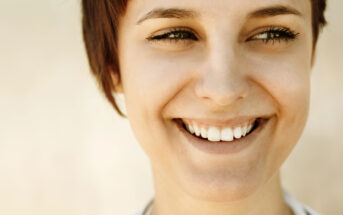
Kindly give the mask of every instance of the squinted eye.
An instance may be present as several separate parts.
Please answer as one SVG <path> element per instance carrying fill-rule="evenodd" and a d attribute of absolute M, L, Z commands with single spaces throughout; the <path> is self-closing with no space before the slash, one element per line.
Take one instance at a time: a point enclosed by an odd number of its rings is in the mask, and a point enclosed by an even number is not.
<path fill-rule="evenodd" d="M 180 43 L 178 42 L 188 43 L 199 40 L 194 32 L 188 28 L 180 27 L 182 28 L 177 28 L 169 29 L 157 35 L 146 38 L 149 42 L 159 42 Z M 275 40 L 279 42 L 284 41 L 286 42 L 294 40 L 298 37 L 299 33 L 297 33 L 287 28 L 279 27 L 269 27 L 263 31 L 247 39 L 246 41 L 261 41 L 265 43 L 272 41 L 274 45 Z"/>
<path fill-rule="evenodd" d="M 294 32 L 289 29 L 285 28 L 275 27 L 271 27 L 265 31 L 262 32 L 249 38 L 247 41 L 260 40 L 266 43 L 270 42 L 271 40 L 274 44 L 275 41 L 281 42 L 282 41 L 286 41 L 294 40 L 298 37 L 299 33 Z"/>
<path fill-rule="evenodd" d="M 181 40 L 189 40 L 198 41 L 198 39 L 193 32 L 184 28 L 178 28 L 174 29 L 171 29 L 166 32 L 159 35 L 146 38 L 149 41 L 160 41 L 162 40 L 170 42 L 177 42 Z"/>

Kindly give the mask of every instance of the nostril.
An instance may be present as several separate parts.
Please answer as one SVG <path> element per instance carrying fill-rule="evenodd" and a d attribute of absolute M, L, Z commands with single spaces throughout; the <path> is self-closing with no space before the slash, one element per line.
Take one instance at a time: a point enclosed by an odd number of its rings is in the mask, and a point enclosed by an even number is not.
<path fill-rule="evenodd" d="M 232 105 L 236 103 L 240 100 L 244 98 L 243 96 L 240 96 L 236 98 L 230 98 L 215 96 L 207 96 L 205 97 L 201 97 L 201 99 L 202 101 L 210 106 L 221 108 L 225 107 L 225 108 Z"/>
<path fill-rule="evenodd" d="M 219 97 L 216 99 L 216 103 L 221 106 L 227 106 L 244 98 L 243 96 L 238 96 L 238 97 L 234 99 L 230 98 L 223 97 Z"/>

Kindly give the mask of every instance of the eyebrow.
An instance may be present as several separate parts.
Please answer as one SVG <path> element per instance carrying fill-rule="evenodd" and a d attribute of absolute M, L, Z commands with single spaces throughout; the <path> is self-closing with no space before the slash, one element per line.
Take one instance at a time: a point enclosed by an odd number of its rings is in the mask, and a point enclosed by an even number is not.
<path fill-rule="evenodd" d="M 281 15 L 291 15 L 302 16 L 302 15 L 299 11 L 294 8 L 286 6 L 278 5 L 275 6 L 267 7 L 260 9 L 259 9 L 248 14 L 248 18 L 259 18 L 276 16 Z"/>
<path fill-rule="evenodd" d="M 199 16 L 198 12 L 191 10 L 176 8 L 170 8 L 166 9 L 160 8 L 158 8 L 151 11 L 142 17 L 137 23 L 138 24 L 139 24 L 148 19 L 157 18 L 175 18 L 179 19 L 192 18 Z"/>
<path fill-rule="evenodd" d="M 146 20 L 156 18 L 178 18 L 176 19 L 194 18 L 200 16 L 199 13 L 193 10 L 177 8 L 166 8 L 168 9 L 161 8 L 157 8 L 149 12 L 137 21 L 137 26 Z M 259 18 L 276 16 L 281 15 L 293 15 L 302 16 L 302 14 L 297 10 L 291 7 L 288 7 L 280 5 L 275 5 L 277 6 L 264 7 L 266 8 L 259 9 L 249 13 L 247 17 L 250 18 Z"/>

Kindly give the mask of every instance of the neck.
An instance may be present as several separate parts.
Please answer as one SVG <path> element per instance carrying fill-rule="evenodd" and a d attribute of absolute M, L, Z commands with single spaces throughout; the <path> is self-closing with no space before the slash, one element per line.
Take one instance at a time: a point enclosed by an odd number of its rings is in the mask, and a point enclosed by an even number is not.
<path fill-rule="evenodd" d="M 184 192 L 173 183 L 158 174 L 154 174 L 155 196 L 151 215 L 209 215 L 207 214 L 216 215 L 262 215 L 292 215 L 291 209 L 287 205 L 284 200 L 278 172 L 273 178 L 257 191 L 248 197 L 244 199 L 232 202 L 213 202 L 196 199 Z"/>

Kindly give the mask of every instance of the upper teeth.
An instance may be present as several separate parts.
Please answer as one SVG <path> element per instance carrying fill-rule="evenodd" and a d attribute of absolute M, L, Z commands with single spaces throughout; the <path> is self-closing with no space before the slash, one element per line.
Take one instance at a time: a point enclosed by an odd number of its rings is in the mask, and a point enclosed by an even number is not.
<path fill-rule="evenodd" d="M 239 126 L 232 128 L 229 127 L 220 129 L 214 126 L 209 126 L 208 128 L 202 127 L 198 125 L 193 123 L 193 125 L 184 122 L 188 131 L 192 134 L 194 134 L 199 137 L 201 136 L 202 138 L 207 139 L 210 141 L 232 141 L 235 139 L 239 139 L 245 136 L 252 130 L 253 124 L 253 123 L 248 124 L 243 126 Z"/>

